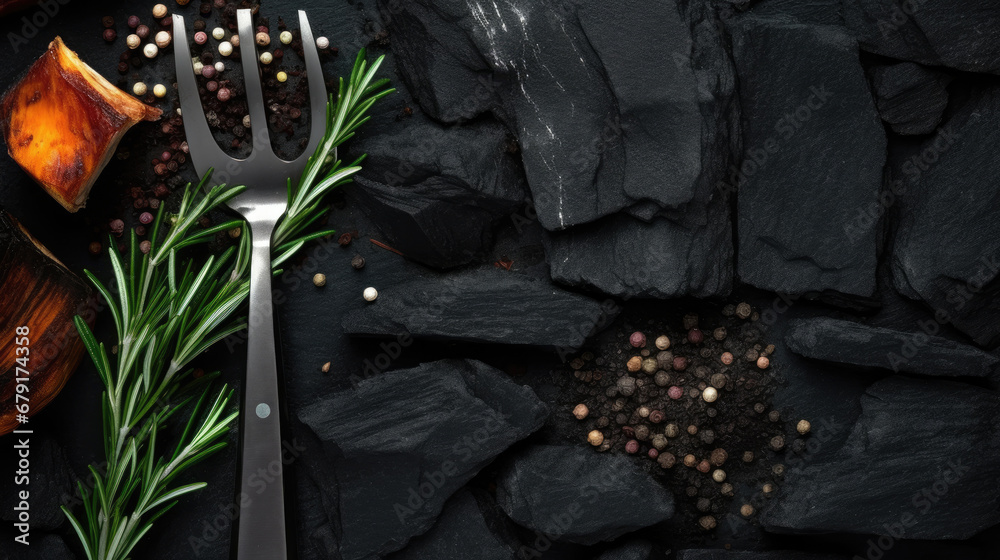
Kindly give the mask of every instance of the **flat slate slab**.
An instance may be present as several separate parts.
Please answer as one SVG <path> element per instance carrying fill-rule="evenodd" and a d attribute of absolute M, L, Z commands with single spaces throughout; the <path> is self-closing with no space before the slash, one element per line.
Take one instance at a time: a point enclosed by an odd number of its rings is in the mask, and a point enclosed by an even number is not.
<path fill-rule="evenodd" d="M 742 164 L 727 177 L 727 188 L 737 192 L 738 275 L 741 280 L 759 288 L 781 293 L 834 292 L 863 297 L 871 296 L 875 288 L 876 246 L 876 222 L 851 227 L 859 212 L 878 202 L 887 139 L 859 60 L 857 41 L 840 26 L 794 24 L 785 19 L 748 16 L 737 18 L 732 25 L 734 58 L 739 78 L 744 127 Z"/>
<path fill-rule="evenodd" d="M 935 376 L 955 376 L 986 377 L 994 372 L 1000 359 L 978 348 L 921 332 L 905 332 L 886 328 L 870 326 L 851 321 L 828 318 L 793 319 L 785 336 L 785 342 L 792 351 L 805 357 L 869 367 L 889 369 L 893 371 Z"/>
<path fill-rule="evenodd" d="M 420 277 L 381 290 L 376 301 L 362 308 L 350 311 L 341 319 L 346 333 L 355 334 L 395 336 L 410 335 L 415 337 L 550 347 L 579 347 L 595 326 L 606 324 L 616 316 L 620 306 L 610 300 L 603 302 L 559 288 L 547 281 L 501 270 L 479 270 L 445 277 Z"/>

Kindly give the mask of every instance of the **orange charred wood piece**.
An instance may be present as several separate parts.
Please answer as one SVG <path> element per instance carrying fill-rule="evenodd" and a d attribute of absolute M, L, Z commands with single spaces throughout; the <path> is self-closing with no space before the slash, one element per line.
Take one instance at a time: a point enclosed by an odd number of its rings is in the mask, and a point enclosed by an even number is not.
<path fill-rule="evenodd" d="M 17 405 L 24 403 L 23 397 L 29 397 L 29 417 L 41 410 L 58 394 L 80 362 L 85 350 L 72 318 L 79 313 L 91 326 L 96 314 L 96 306 L 89 286 L 71 272 L 39 243 L 15 220 L 5 212 L 0 211 L 0 292 L 0 407 L 0 436 L 19 427 Z M 27 367 L 19 371 L 16 328 L 28 326 L 27 344 Z M 24 378 L 26 371 L 28 392 L 17 399 L 17 378 Z"/>
<path fill-rule="evenodd" d="M 87 65 L 57 37 L 50 44 L 46 53 L 34 63 L 24 78 L 6 93 L 0 105 L 2 113 L 2 129 L 11 157 L 54 198 L 72 213 L 83 207 L 96 178 L 107 163 L 125 132 L 140 120 L 156 120 L 161 116 L 162 110 L 148 106 L 114 86 Z"/>

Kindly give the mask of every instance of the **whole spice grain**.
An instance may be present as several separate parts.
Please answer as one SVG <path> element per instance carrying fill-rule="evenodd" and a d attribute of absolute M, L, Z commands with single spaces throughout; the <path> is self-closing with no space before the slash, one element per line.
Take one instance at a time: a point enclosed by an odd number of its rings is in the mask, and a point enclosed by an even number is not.
<path fill-rule="evenodd" d="M 604 437 L 603 433 L 598 430 L 593 430 L 588 433 L 587 439 L 589 444 L 596 447 L 601 445 L 604 441 Z"/>
<path fill-rule="evenodd" d="M 796 428 L 797 432 L 802 435 L 805 435 L 809 433 L 811 429 L 811 424 L 808 420 L 802 419 L 797 423 Z"/>

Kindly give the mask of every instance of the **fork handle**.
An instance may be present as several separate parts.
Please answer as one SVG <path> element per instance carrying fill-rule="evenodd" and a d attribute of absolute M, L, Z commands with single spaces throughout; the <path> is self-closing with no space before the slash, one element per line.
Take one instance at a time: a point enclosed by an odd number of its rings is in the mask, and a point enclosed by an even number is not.
<path fill-rule="evenodd" d="M 274 320 L 271 287 L 271 237 L 276 223 L 253 220 L 251 224 L 252 250 L 249 303 L 247 372 L 244 388 L 241 440 L 242 448 L 240 510 L 238 525 L 237 560 L 287 560 L 288 554 L 285 515 L 281 429 L 281 411 L 274 331 Z"/>

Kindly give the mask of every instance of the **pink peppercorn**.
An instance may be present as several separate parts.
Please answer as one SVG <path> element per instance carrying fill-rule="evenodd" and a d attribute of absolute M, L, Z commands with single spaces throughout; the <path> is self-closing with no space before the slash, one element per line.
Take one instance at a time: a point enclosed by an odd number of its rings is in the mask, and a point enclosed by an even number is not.
<path fill-rule="evenodd" d="M 153 220 L 153 215 L 149 212 L 144 212 L 139 216 L 139 221 L 143 224 L 148 224 L 152 222 Z"/>
<path fill-rule="evenodd" d="M 701 330 L 697 328 L 692 328 L 689 332 L 687 337 L 689 342 L 693 344 L 700 344 L 703 342 L 704 336 Z"/>
<path fill-rule="evenodd" d="M 711 467 L 709 461 L 703 459 L 703 460 L 699 462 L 697 466 L 697 470 L 703 473 L 708 473 Z"/>
<path fill-rule="evenodd" d="M 218 82 L 217 82 L 213 80 L 206 83 L 206 87 L 207 91 L 212 92 L 216 92 L 218 89 Z"/>
<path fill-rule="evenodd" d="M 202 45 L 206 43 L 208 39 L 208 35 L 203 31 L 197 31 L 194 36 L 194 40 L 196 44 Z"/>
<path fill-rule="evenodd" d="M 683 388 L 676 386 L 671 386 L 668 390 L 668 395 L 671 399 L 676 400 L 681 399 L 684 393 Z"/>
<path fill-rule="evenodd" d="M 135 29 L 140 23 L 140 19 L 137 15 L 132 15 L 127 18 L 127 23 L 130 28 Z"/>
<path fill-rule="evenodd" d="M 140 242 L 140 251 L 144 254 L 148 254 L 151 248 L 151 242 L 147 240 Z"/>
<path fill-rule="evenodd" d="M 120 235 L 123 233 L 125 224 L 123 220 L 119 219 L 115 219 L 110 222 L 110 228 L 112 232 L 116 235 Z"/>
<path fill-rule="evenodd" d="M 161 155 L 161 161 L 165 162 L 170 160 L 172 156 L 172 154 L 168 151 L 163 151 Z"/>
<path fill-rule="evenodd" d="M 654 448 L 650 448 L 648 452 L 648 457 L 652 459 L 657 459 L 657 458 L 659 454 L 658 450 Z"/>
<path fill-rule="evenodd" d="M 650 412 L 649 419 L 651 423 L 657 424 L 663 421 L 665 417 L 664 413 L 658 410 L 654 410 Z"/>
<path fill-rule="evenodd" d="M 672 366 L 675 371 L 681 371 L 685 370 L 688 366 L 688 358 L 681 356 L 675 356 L 672 362 Z"/>
<path fill-rule="evenodd" d="M 633 347 L 640 348 L 645 347 L 647 341 L 645 335 L 641 332 L 637 331 L 632 333 L 630 337 L 630 343 Z"/>
<path fill-rule="evenodd" d="M 217 94 L 218 101 L 226 102 L 230 100 L 231 96 L 231 91 L 227 88 L 220 88 Z"/>
<path fill-rule="evenodd" d="M 626 452 L 630 454 L 636 454 L 639 450 L 639 441 L 632 439 L 627 442 L 625 448 Z"/>
<path fill-rule="evenodd" d="M 201 72 L 203 77 L 210 79 L 214 77 L 216 73 L 216 69 L 211 65 L 204 65 Z"/>

